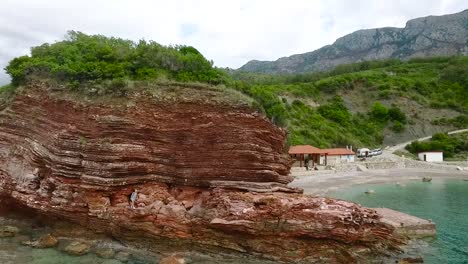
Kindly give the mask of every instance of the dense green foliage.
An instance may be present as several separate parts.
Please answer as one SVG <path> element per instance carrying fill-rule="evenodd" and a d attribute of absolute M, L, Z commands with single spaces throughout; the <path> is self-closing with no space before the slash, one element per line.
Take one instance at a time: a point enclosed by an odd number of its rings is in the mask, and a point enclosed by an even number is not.
<path fill-rule="evenodd" d="M 455 156 L 467 156 L 468 152 L 468 134 L 452 135 L 450 136 L 444 133 L 438 133 L 433 135 L 431 139 L 427 141 L 415 141 L 405 147 L 410 152 L 415 154 L 421 152 L 428 151 L 432 151 L 436 150 L 443 151 L 444 155 L 444 158 L 451 158 Z"/>
<path fill-rule="evenodd" d="M 226 74 L 218 69 L 213 68 L 212 63 L 203 57 L 203 55 L 194 48 L 189 46 L 175 46 L 165 47 L 155 42 L 142 40 L 137 43 L 117 38 L 110 38 L 99 35 L 88 35 L 78 32 L 72 31 L 67 34 L 67 39 L 53 44 L 45 44 L 31 49 L 31 56 L 24 56 L 13 59 L 5 69 L 11 75 L 13 84 L 21 84 L 29 78 L 36 76 L 52 78 L 69 83 L 71 87 L 78 88 L 82 83 L 91 81 L 98 82 L 105 80 L 112 80 L 121 79 L 112 86 L 117 87 L 124 86 L 124 79 L 141 80 L 164 78 L 180 81 L 196 81 L 217 84 L 225 82 Z"/>

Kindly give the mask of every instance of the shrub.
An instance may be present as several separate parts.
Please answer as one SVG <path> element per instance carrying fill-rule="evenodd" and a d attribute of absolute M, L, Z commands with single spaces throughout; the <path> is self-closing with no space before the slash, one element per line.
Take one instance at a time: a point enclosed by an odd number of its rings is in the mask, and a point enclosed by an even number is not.
<path fill-rule="evenodd" d="M 389 116 L 389 112 L 388 108 L 383 105 L 379 102 L 377 102 L 373 104 L 373 105 L 370 113 L 373 118 L 380 121 L 384 122 L 388 120 Z"/>
<path fill-rule="evenodd" d="M 332 103 L 322 105 L 318 108 L 318 112 L 324 117 L 334 121 L 340 124 L 345 124 L 350 122 L 351 115 L 345 105 L 343 99 L 339 96 L 335 96 L 331 102 Z"/>
<path fill-rule="evenodd" d="M 106 90 L 106 93 L 109 94 L 120 97 L 122 97 L 126 95 L 128 91 L 128 83 L 125 79 L 121 78 L 117 78 L 117 79 L 112 80 L 109 84 Z"/>
<path fill-rule="evenodd" d="M 391 129 L 395 132 L 398 133 L 400 133 L 404 131 L 405 127 L 405 125 L 399 121 L 395 121 Z"/>
<path fill-rule="evenodd" d="M 390 120 L 397 121 L 402 124 L 405 124 L 406 122 L 406 117 L 405 113 L 401 111 L 401 109 L 396 106 L 392 106 L 388 111 L 388 115 L 390 119 Z"/>

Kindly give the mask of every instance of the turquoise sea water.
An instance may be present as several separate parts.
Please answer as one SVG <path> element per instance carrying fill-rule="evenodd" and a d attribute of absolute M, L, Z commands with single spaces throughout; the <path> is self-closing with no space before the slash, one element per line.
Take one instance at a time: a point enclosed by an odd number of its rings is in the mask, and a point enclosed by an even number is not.
<path fill-rule="evenodd" d="M 428 183 L 418 181 L 410 182 L 398 185 L 394 183 L 390 184 L 384 184 L 362 185 L 353 187 L 328 194 L 329 196 L 353 201 L 367 207 L 386 207 L 426 219 L 430 219 L 437 224 L 437 237 L 434 239 L 425 240 L 421 249 L 421 253 L 426 263 L 468 263 L 468 181 L 448 179 L 446 180 L 434 180 Z M 374 190 L 374 194 L 365 194 L 364 192 L 369 189 Z"/>

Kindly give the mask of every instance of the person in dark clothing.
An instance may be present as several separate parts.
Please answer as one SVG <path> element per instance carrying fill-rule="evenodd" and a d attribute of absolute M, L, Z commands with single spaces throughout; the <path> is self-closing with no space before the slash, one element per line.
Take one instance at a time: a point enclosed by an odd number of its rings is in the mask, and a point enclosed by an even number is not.
<path fill-rule="evenodd" d="M 305 165 L 306 170 L 309 170 L 309 160 L 307 157 L 304 162 L 304 167 Z"/>

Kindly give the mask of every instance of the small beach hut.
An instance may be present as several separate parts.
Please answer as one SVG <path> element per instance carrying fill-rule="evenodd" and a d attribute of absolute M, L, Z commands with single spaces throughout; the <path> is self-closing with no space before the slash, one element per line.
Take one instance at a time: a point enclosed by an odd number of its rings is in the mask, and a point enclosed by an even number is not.
<path fill-rule="evenodd" d="M 442 162 L 443 160 L 443 152 L 441 151 L 426 151 L 422 152 L 419 152 L 418 155 L 419 160 L 425 161 L 428 162 Z"/>

